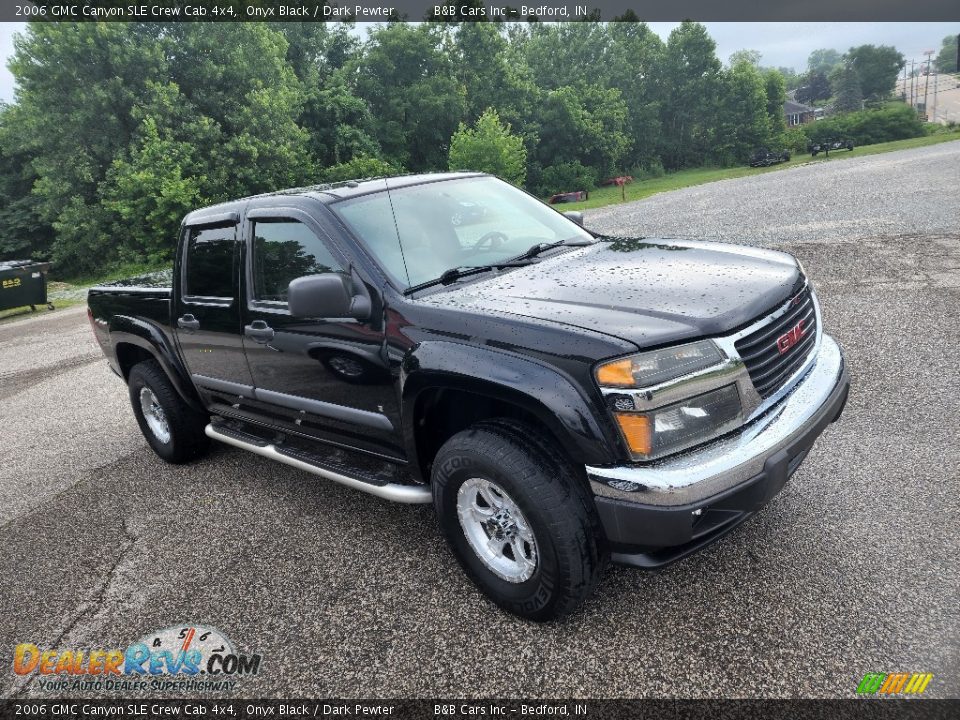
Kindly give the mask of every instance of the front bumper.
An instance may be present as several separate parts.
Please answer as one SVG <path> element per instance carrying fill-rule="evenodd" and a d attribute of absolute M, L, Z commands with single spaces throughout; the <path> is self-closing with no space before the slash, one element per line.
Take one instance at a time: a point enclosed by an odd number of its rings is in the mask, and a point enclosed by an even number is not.
<path fill-rule="evenodd" d="M 606 467 L 586 467 L 599 515 L 616 562 L 642 567 L 659 567 L 686 556 L 733 529 L 768 503 L 785 485 L 822 431 L 842 414 L 849 390 L 849 379 L 840 347 L 829 336 L 823 335 L 817 358 L 805 376 L 785 398 L 742 430 L 685 454 L 654 463 Z"/>

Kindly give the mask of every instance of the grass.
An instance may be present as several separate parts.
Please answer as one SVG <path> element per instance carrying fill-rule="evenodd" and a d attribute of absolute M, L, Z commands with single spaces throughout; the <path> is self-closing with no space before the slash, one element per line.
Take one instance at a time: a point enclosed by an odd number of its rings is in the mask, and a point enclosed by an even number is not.
<path fill-rule="evenodd" d="M 658 178 L 633 182 L 625 187 L 625 201 L 620 187 L 606 187 L 591 191 L 589 199 L 583 202 L 562 204 L 554 206 L 560 211 L 593 209 L 620 203 L 639 200 L 660 193 L 722 180 L 751 176 L 806 164 L 839 161 L 849 158 L 927 146 L 960 139 L 960 130 L 953 130 L 920 137 L 860 147 L 851 152 L 843 150 L 834 152 L 828 158 L 821 155 L 814 157 L 807 153 L 795 155 L 788 162 L 764 168 L 741 167 L 723 168 L 709 167 L 678 171 Z"/>
<path fill-rule="evenodd" d="M 171 264 L 145 264 L 130 263 L 114 266 L 99 273 L 62 279 L 48 279 L 48 299 L 58 310 L 86 303 L 86 292 L 90 287 L 124 278 L 140 275 L 168 268 Z M 0 311 L 0 321 L 35 315 L 27 306 Z M 37 306 L 37 313 L 47 312 L 46 306 Z"/>

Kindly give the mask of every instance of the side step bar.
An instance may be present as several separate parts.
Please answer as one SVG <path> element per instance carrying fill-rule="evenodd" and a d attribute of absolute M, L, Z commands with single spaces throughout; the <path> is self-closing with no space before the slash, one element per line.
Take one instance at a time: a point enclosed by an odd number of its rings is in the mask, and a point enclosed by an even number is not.
<path fill-rule="evenodd" d="M 429 487 L 394 484 L 376 485 L 362 481 L 354 477 L 309 463 L 278 451 L 275 445 L 249 442 L 229 434 L 220 432 L 213 424 L 208 424 L 205 429 L 205 434 L 212 439 L 243 449 L 256 454 L 291 466 L 373 495 L 396 502 L 412 504 L 432 503 L 432 495 Z"/>

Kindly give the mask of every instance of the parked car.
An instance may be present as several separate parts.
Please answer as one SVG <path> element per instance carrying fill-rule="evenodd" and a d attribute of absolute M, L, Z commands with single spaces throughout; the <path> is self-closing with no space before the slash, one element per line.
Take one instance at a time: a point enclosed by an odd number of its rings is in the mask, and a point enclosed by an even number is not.
<path fill-rule="evenodd" d="M 812 144 L 810 147 L 811 156 L 815 156 L 821 152 L 828 156 L 830 151 L 833 151 L 845 149 L 851 152 L 854 148 L 854 144 L 852 140 L 848 139 L 830 139 L 825 141 Z"/>
<path fill-rule="evenodd" d="M 788 150 L 772 151 L 766 148 L 759 148 L 750 156 L 749 165 L 752 167 L 763 167 L 789 161 L 791 156 Z"/>
<path fill-rule="evenodd" d="M 825 332 L 812 282 L 788 253 L 707 242 L 606 237 L 584 229 L 580 213 L 562 214 L 504 181 L 478 173 L 446 173 L 368 180 L 260 195 L 195 210 L 183 219 L 171 284 L 156 276 L 92 288 L 88 311 L 94 334 L 115 373 L 127 383 L 133 414 L 152 450 L 167 463 L 184 463 L 204 455 L 212 439 L 394 502 L 433 504 L 441 531 L 466 574 L 493 602 L 522 617 L 542 621 L 568 614 L 591 593 L 608 561 L 644 568 L 661 567 L 702 548 L 753 516 L 783 488 L 825 428 L 842 414 L 850 383 L 840 346 Z M 494 207 L 492 228 L 481 235 L 451 223 L 450 200 Z M 347 463 L 328 460 L 331 447 L 355 459 Z"/>

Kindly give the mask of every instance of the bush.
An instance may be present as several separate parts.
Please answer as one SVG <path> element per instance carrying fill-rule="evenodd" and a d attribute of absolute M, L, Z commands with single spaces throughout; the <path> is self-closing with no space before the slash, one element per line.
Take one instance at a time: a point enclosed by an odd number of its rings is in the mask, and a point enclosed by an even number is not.
<path fill-rule="evenodd" d="M 327 168 L 322 174 L 324 182 L 336 182 L 373 177 L 390 176 L 402 173 L 404 169 L 379 158 L 367 155 L 359 155 L 346 162 Z"/>
<path fill-rule="evenodd" d="M 477 120 L 474 128 L 468 128 L 462 122 L 458 130 L 451 138 L 448 160 L 450 170 L 463 169 L 490 173 L 516 185 L 523 185 L 527 174 L 527 152 L 521 137 L 510 134 L 510 124 L 501 124 L 498 113 L 492 108 L 488 108 Z"/>
<path fill-rule="evenodd" d="M 659 178 L 665 175 L 665 170 L 659 158 L 630 168 L 623 174 L 633 177 L 635 181 L 639 181 Z"/>
<path fill-rule="evenodd" d="M 808 138 L 803 129 L 796 127 L 788 128 L 783 134 L 782 141 L 783 148 L 795 153 L 805 152 L 809 144 Z"/>
<path fill-rule="evenodd" d="M 581 190 L 590 190 L 595 188 L 598 180 L 596 171 L 583 165 L 578 160 L 545 167 L 542 172 L 539 192 L 543 195 Z"/>
<path fill-rule="evenodd" d="M 875 110 L 864 110 L 836 116 L 809 124 L 803 128 L 809 142 L 822 142 L 832 138 L 849 138 L 857 145 L 867 145 L 923 136 L 925 132 L 924 125 L 910 107 L 901 103 L 893 103 L 883 108 Z"/>

